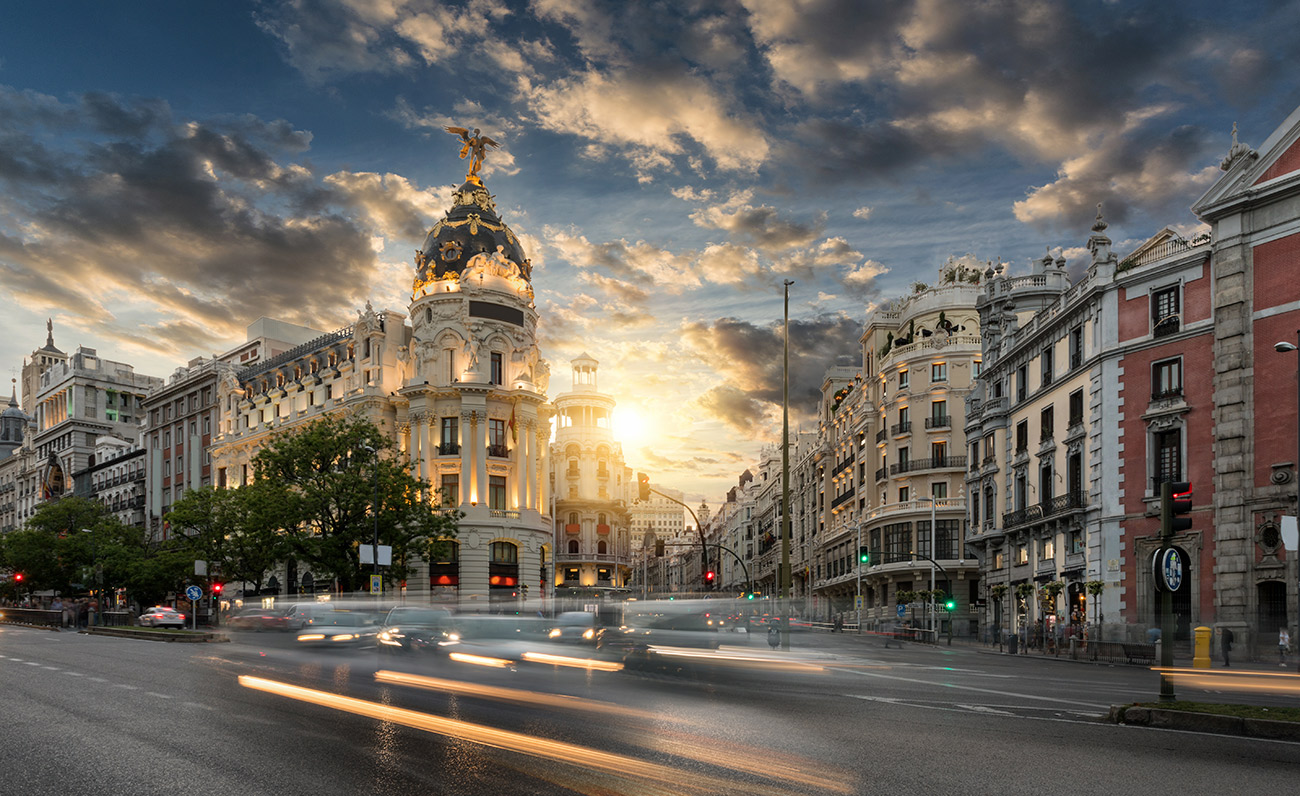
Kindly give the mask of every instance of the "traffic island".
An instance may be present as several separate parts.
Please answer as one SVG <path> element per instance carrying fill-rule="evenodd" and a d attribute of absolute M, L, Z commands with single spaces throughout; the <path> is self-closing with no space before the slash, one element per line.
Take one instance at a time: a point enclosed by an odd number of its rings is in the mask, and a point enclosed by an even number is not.
<path fill-rule="evenodd" d="M 1248 705 L 1235 705 L 1208 703 L 1136 703 L 1129 705 L 1113 705 L 1106 719 L 1114 723 L 1177 730 L 1293 741 L 1300 741 L 1300 708 L 1270 708 Z"/>
<path fill-rule="evenodd" d="M 189 643 L 228 642 L 230 637 L 220 633 L 159 628 L 129 627 L 88 627 L 79 632 L 94 635 L 102 635 L 143 640 Z"/>

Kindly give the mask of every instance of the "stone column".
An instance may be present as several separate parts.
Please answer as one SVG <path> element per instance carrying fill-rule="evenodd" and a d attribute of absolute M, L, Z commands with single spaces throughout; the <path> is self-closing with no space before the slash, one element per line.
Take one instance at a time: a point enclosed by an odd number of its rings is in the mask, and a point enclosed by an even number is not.
<path fill-rule="evenodd" d="M 512 475 L 515 480 L 516 497 L 515 508 L 522 511 L 527 507 L 527 485 L 526 472 L 529 453 L 529 436 L 525 428 L 524 433 L 518 435 L 518 441 L 512 453 Z M 518 431 L 519 420 L 516 420 L 516 434 Z"/>
<path fill-rule="evenodd" d="M 476 418 L 477 424 L 474 431 L 475 479 L 474 499 L 480 504 L 486 506 L 488 502 L 487 466 L 486 468 L 489 423 L 488 425 L 486 414 L 483 418 Z"/>
<path fill-rule="evenodd" d="M 459 477 L 460 493 L 459 503 L 464 504 L 469 503 L 471 499 L 470 482 L 473 470 L 471 425 L 473 421 L 473 413 L 463 412 L 458 427 L 458 443 L 460 447 L 460 473 Z"/>
<path fill-rule="evenodd" d="M 537 498 L 537 479 L 538 439 L 534 429 L 535 424 L 530 422 L 526 426 L 524 436 L 529 443 L 529 448 L 523 480 L 525 488 L 523 503 L 523 508 L 538 509 Z"/>

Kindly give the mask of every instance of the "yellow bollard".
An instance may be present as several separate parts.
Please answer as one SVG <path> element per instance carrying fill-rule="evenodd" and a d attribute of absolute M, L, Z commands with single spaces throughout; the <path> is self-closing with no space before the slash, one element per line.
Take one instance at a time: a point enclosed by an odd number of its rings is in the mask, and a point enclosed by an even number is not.
<path fill-rule="evenodd" d="M 1202 626 L 1195 628 L 1195 640 L 1193 664 L 1193 668 L 1200 669 L 1211 669 L 1210 649 L 1212 636 L 1212 628 Z"/>

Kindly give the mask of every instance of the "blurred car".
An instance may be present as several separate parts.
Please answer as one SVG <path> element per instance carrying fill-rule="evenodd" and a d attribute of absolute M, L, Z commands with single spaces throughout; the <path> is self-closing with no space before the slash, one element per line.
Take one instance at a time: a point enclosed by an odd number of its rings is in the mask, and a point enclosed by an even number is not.
<path fill-rule="evenodd" d="M 378 618 L 371 613 L 347 611 L 332 611 L 313 614 L 310 625 L 298 631 L 296 639 L 299 644 L 310 646 L 357 646 L 375 641 L 378 631 Z"/>
<path fill-rule="evenodd" d="M 226 620 L 228 627 L 234 629 L 260 631 L 288 631 L 290 627 L 289 615 L 283 610 L 253 608 L 242 610 L 229 616 Z"/>
<path fill-rule="evenodd" d="M 629 612 L 625 616 L 623 624 L 618 627 L 603 628 L 600 632 L 597 645 L 602 649 L 623 655 L 626 660 L 643 660 L 652 647 L 666 647 L 717 650 L 720 644 L 719 630 L 729 629 L 731 622 L 727 616 L 710 612 L 687 612 L 655 611 Z"/>
<path fill-rule="evenodd" d="M 561 612 L 552 624 L 548 637 L 553 642 L 589 645 L 596 646 L 601 628 L 599 617 L 593 612 L 575 612 Z"/>
<path fill-rule="evenodd" d="M 143 627 L 170 627 L 183 629 L 187 623 L 186 616 L 174 608 L 166 606 L 153 606 L 139 616 L 138 624 Z"/>
<path fill-rule="evenodd" d="M 390 609 L 377 633 L 377 646 L 382 651 L 397 652 L 438 651 L 440 643 L 459 640 L 451 613 L 442 609 L 419 607 L 398 606 Z"/>

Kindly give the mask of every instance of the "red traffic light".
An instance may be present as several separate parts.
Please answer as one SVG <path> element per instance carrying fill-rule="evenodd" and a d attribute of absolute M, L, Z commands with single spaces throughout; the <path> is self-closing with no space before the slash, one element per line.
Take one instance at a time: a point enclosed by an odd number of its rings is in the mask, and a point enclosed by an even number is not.
<path fill-rule="evenodd" d="M 24 579 L 24 575 L 21 573 L 15 573 L 14 578 L 15 582 L 22 582 Z"/>
<path fill-rule="evenodd" d="M 214 583 L 212 586 L 212 594 L 221 594 L 223 588 L 223 584 L 219 583 Z"/>
<path fill-rule="evenodd" d="M 705 578 L 707 582 L 711 583 L 715 580 L 716 574 L 714 571 L 706 571 Z"/>

